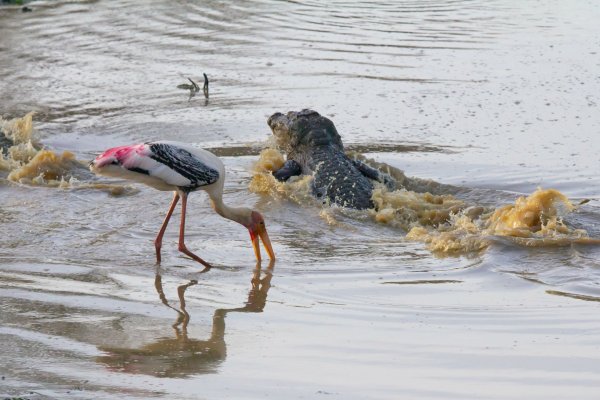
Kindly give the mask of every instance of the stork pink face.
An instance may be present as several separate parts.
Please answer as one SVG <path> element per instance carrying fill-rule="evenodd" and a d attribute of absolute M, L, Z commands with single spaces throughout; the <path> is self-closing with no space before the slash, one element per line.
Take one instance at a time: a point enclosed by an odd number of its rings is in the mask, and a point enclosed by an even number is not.
<path fill-rule="evenodd" d="M 91 166 L 97 169 L 113 164 L 120 164 L 127 168 L 129 163 L 134 160 L 136 155 L 144 155 L 148 152 L 146 144 L 135 144 L 137 145 L 121 146 L 112 148 L 107 150 L 98 156 L 92 161 Z"/>

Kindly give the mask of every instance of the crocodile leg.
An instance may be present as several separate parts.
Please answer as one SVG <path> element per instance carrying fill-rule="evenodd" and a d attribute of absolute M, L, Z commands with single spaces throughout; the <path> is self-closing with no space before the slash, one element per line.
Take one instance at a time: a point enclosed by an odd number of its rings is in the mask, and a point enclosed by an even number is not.
<path fill-rule="evenodd" d="M 286 181 L 292 176 L 296 176 L 302 174 L 302 168 L 299 163 L 293 160 L 289 160 L 285 162 L 283 167 L 276 171 L 272 172 L 276 179 L 280 181 Z"/>
<path fill-rule="evenodd" d="M 389 175 L 369 166 L 361 161 L 354 159 L 350 159 L 354 165 L 364 176 L 368 178 L 385 184 L 389 190 L 394 190 L 396 187 L 396 183 L 394 179 Z"/>

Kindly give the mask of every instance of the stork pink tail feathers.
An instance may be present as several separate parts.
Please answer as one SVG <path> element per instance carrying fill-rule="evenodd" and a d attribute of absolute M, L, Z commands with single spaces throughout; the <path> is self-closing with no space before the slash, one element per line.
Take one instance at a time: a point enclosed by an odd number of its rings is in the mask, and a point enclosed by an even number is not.
<path fill-rule="evenodd" d="M 97 168 L 101 168 L 106 165 L 117 162 L 127 168 L 135 167 L 136 161 L 137 159 L 139 162 L 139 157 L 146 157 L 150 155 L 150 150 L 146 144 L 137 144 L 133 145 L 115 147 L 107 150 L 94 159 L 94 163 Z"/>

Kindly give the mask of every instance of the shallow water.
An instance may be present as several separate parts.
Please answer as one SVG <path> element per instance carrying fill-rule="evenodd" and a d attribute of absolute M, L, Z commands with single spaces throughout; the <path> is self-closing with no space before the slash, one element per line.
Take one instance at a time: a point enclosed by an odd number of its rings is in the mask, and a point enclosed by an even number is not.
<path fill-rule="evenodd" d="M 312 202 L 248 191 L 260 150 L 270 144 L 266 118 L 274 112 L 312 108 L 333 119 L 347 147 L 418 178 L 439 181 L 460 200 L 495 210 L 541 188 L 557 188 L 574 203 L 591 200 L 564 218 L 569 227 L 600 238 L 600 185 L 598 95 L 600 88 L 597 24 L 600 8 L 593 2 L 432 1 L 422 2 L 282 2 L 265 0 L 245 2 L 108 2 L 33 1 L 31 14 L 12 6 L 0 6 L 0 115 L 5 122 L 33 111 L 33 141 L 56 154 L 74 153 L 76 161 L 44 179 L 9 180 L 7 169 L 0 172 L 0 395 L 33 398 L 232 398 L 449 399 L 596 398 L 600 384 L 600 302 L 600 248 L 571 242 L 543 247 L 524 247 L 505 237 L 493 236 L 485 250 L 447 258 L 429 251 L 426 244 L 405 238 L 406 230 L 376 221 L 367 213 L 321 208 Z M 225 188 L 227 203 L 255 207 L 264 214 L 278 260 L 257 270 L 246 231 L 213 213 L 203 193 L 191 195 L 186 245 L 217 266 L 207 273 L 177 251 L 176 222 L 167 230 L 158 280 L 152 243 L 171 197 L 145 187 L 93 177 L 84 163 L 108 147 L 154 138 L 196 143 L 221 154 L 229 173 Z M 209 100 L 176 87 L 191 78 L 200 83 L 204 72 L 211 79 Z M 13 143 L 1 138 L 3 150 Z"/>

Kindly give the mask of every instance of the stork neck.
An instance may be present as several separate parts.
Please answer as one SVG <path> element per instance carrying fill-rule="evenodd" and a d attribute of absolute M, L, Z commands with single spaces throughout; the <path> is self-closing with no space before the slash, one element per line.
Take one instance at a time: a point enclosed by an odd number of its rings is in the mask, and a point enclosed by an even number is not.
<path fill-rule="evenodd" d="M 240 208 L 230 207 L 225 204 L 224 203 L 221 196 L 213 195 L 209 193 L 209 195 L 213 209 L 221 216 L 244 225 L 243 221 L 244 217 L 243 212 L 244 209 Z"/>

